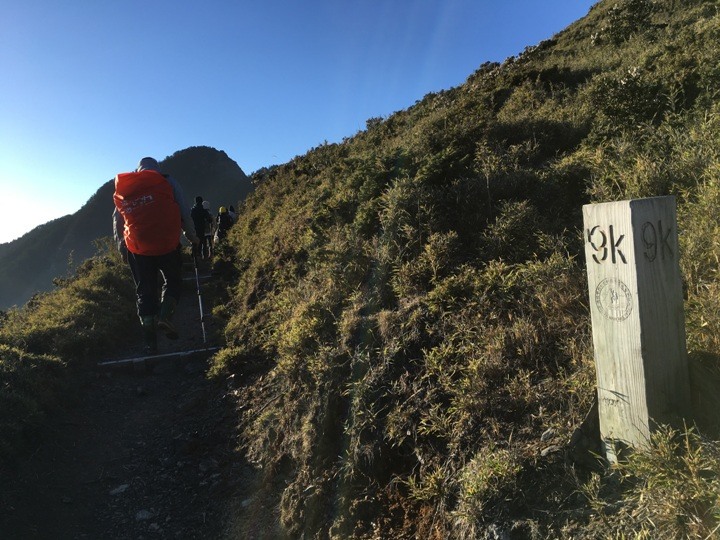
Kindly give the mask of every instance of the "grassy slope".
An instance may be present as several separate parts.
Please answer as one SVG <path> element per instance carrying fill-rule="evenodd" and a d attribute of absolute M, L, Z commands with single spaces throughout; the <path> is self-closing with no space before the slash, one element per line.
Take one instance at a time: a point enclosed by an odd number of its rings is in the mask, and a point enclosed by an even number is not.
<path fill-rule="evenodd" d="M 27 436 L 34 430 L 42 428 L 47 410 L 66 404 L 69 396 L 74 396 L 79 382 L 71 376 L 88 361 L 96 362 L 98 355 L 106 354 L 118 347 L 136 319 L 134 313 L 134 289 L 125 266 L 113 248 L 105 248 L 104 253 L 88 260 L 80 266 L 72 278 L 56 280 L 57 288 L 51 292 L 35 296 L 26 306 L 3 313 L 0 322 L 0 428 L 4 435 L 0 444 L 0 469 L 22 450 Z"/>
<path fill-rule="evenodd" d="M 321 146 L 287 164 L 256 174 L 257 191 L 245 203 L 227 254 L 241 273 L 226 311 L 229 348 L 217 357 L 217 370 L 243 374 L 249 379 L 242 422 L 246 449 L 274 481 L 283 480 L 279 496 L 280 517 L 290 536 L 468 538 L 483 534 L 489 524 L 506 524 L 523 537 L 608 534 L 682 522 L 672 513 L 625 521 L 640 499 L 625 484 L 626 509 L 606 517 L 602 490 L 614 492 L 609 478 L 579 478 L 568 472 L 563 451 L 540 455 L 549 445 L 563 446 L 592 404 L 594 377 L 580 233 L 582 203 L 675 193 L 678 197 L 681 228 L 704 233 L 683 236 L 683 269 L 688 281 L 689 348 L 714 358 L 718 351 L 717 226 L 714 217 L 720 204 L 717 100 L 720 19 L 714 2 L 624 0 L 597 4 L 586 17 L 552 39 L 501 65 L 484 65 L 460 87 L 432 95 L 389 118 L 368 120 L 368 129 L 339 144 Z M 713 519 L 695 523 L 698 534 L 712 531 Z M 710 495 L 709 515 L 719 507 Z M 681 508 L 683 516 L 704 510 Z"/>

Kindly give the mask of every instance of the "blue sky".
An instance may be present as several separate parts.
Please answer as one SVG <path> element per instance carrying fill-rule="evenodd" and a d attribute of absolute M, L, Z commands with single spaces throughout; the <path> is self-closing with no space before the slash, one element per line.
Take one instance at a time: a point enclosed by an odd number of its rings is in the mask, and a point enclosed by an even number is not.
<path fill-rule="evenodd" d="M 0 0 L 0 181 L 5 210 L 0 213 L 0 243 L 7 242 L 52 219 L 78 210 L 102 184 L 119 172 L 130 170 L 147 154 L 160 160 L 188 146 L 206 145 L 225 151 L 248 174 L 262 167 L 285 162 L 326 141 L 336 143 L 364 128 L 367 118 L 383 117 L 410 106 L 426 94 L 460 85 L 485 61 L 501 61 L 552 36 L 586 14 L 595 1 L 584 0 L 205 0 Z"/>

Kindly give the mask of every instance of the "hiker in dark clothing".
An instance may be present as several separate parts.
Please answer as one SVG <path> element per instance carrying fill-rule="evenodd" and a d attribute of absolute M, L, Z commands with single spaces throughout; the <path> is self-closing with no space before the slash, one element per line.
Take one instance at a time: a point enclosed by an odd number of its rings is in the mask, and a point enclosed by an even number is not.
<path fill-rule="evenodd" d="M 142 159 L 134 172 L 118 174 L 115 179 L 113 230 L 118 248 L 127 259 L 136 288 L 138 314 L 142 324 L 146 352 L 152 354 L 157 352 L 156 328 L 163 330 L 168 338 L 177 339 L 178 335 L 171 321 L 182 287 L 181 268 L 182 264 L 180 239 L 181 229 L 195 247 L 199 243 L 181 187 L 174 179 L 159 172 L 159 165 L 155 159 L 147 157 Z M 163 277 L 162 299 L 159 303 L 158 274 Z"/>
<path fill-rule="evenodd" d="M 234 223 L 228 212 L 226 207 L 223 206 L 219 208 L 216 220 L 217 222 L 217 229 L 215 238 L 216 242 L 223 240 L 227 236 L 227 231 L 231 228 Z"/>
<path fill-rule="evenodd" d="M 203 260 L 211 258 L 211 243 L 207 235 L 208 229 L 212 232 L 213 219 L 210 213 L 206 208 L 202 196 L 195 197 L 195 204 L 191 210 L 191 215 L 194 225 L 196 233 L 200 240 L 199 253 L 198 253 Z"/>
<path fill-rule="evenodd" d="M 208 252 L 211 257 L 214 251 L 213 248 L 214 244 L 213 239 L 216 227 L 215 222 L 210 212 L 210 204 L 206 199 L 203 203 L 203 208 L 207 211 L 207 215 L 209 219 L 207 227 L 205 231 L 205 241 L 208 247 Z"/>

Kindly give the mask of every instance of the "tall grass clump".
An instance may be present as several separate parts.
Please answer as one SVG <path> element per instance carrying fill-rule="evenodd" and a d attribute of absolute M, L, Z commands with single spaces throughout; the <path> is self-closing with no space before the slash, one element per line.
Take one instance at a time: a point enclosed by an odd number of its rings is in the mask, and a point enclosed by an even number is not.
<path fill-rule="evenodd" d="M 614 467 L 611 475 L 602 478 L 595 473 L 579 489 L 588 499 L 595 513 L 587 527 L 588 536 L 594 534 L 605 538 L 672 539 L 716 539 L 720 530 L 720 443 L 699 434 L 693 429 L 678 431 L 662 425 L 653 435 L 648 447 L 632 453 Z"/>

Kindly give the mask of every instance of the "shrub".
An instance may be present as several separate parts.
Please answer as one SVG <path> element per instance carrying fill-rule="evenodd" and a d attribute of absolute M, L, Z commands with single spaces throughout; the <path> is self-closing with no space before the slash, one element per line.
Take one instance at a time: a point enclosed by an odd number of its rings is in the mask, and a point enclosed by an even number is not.
<path fill-rule="evenodd" d="M 452 512 L 454 519 L 455 530 L 458 538 L 476 538 L 482 521 L 484 506 L 488 501 L 498 498 L 501 493 L 511 490 L 517 475 L 521 470 L 521 466 L 511 452 L 503 448 L 496 448 L 492 443 L 477 452 L 468 463 L 464 466 L 459 475 L 459 501 L 456 509 Z"/>
<path fill-rule="evenodd" d="M 592 83 L 592 91 L 590 95 L 590 99 L 598 116 L 595 128 L 596 132 L 604 137 L 608 137 L 620 133 L 624 130 L 633 130 L 646 123 L 651 123 L 657 125 L 662 118 L 667 103 L 663 98 L 664 89 L 659 82 L 655 80 L 638 67 L 634 67 L 619 76 L 610 74 L 601 77 Z"/>

